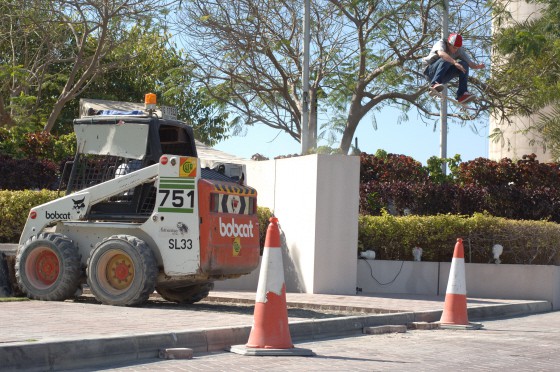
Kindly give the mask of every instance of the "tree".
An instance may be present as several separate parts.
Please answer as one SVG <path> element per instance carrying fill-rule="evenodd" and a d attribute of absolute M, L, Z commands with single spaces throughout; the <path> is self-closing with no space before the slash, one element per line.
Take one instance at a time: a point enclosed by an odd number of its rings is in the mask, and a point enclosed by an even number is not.
<path fill-rule="evenodd" d="M 126 59 L 116 68 L 101 75 L 87 87 L 80 97 L 133 102 L 141 102 L 147 92 L 156 93 L 160 104 L 178 108 L 178 118 L 185 121 L 193 126 L 196 138 L 207 144 L 212 145 L 225 138 L 227 130 L 227 115 L 220 107 L 210 100 L 203 90 L 193 84 L 192 79 L 194 65 L 172 41 L 171 35 L 162 24 L 149 22 L 149 24 L 140 24 L 131 28 L 128 34 L 134 34 L 134 39 L 138 40 L 137 44 L 125 48 L 133 48 L 123 51 L 119 48 L 106 58 L 108 63 L 121 59 L 123 54 L 130 53 L 134 55 L 135 59 Z M 70 120 L 75 117 L 79 100 L 75 99 L 63 113 Z"/>
<path fill-rule="evenodd" d="M 166 25 L 156 11 L 173 5 L 174 1 L 56 1 L 10 0 L 0 3 L 0 102 L 0 126 L 9 127 L 17 124 L 17 132 L 36 131 L 44 126 L 45 130 L 66 133 L 78 112 L 78 100 L 82 97 L 123 101 L 140 102 L 148 91 L 158 94 L 160 103 L 179 108 L 179 118 L 193 124 L 197 138 L 211 145 L 226 137 L 227 114 L 217 105 L 210 101 L 202 89 L 193 85 L 191 77 L 193 65 L 185 54 L 174 43 Z"/>
<path fill-rule="evenodd" d="M 372 0 L 319 0 L 311 2 L 312 47 L 309 101 L 311 105 L 309 125 L 312 131 L 318 124 L 318 115 L 329 117 L 321 125 L 322 135 L 341 136 L 339 147 L 341 152 L 347 153 L 358 125 L 368 113 L 388 105 L 397 105 L 406 114 L 411 107 L 416 107 L 421 115 L 428 117 L 438 114 L 436 102 L 425 95 L 427 84 L 422 76 L 421 59 L 440 35 L 439 1 L 425 0 L 398 0 L 394 1 Z M 239 131 L 245 125 L 263 124 L 286 132 L 299 142 L 301 133 L 302 17 L 302 2 L 293 0 L 250 0 L 222 1 L 192 0 L 184 4 L 178 17 L 185 39 L 198 66 L 198 77 L 215 100 L 226 104 L 237 115 L 233 123 Z M 462 32 L 466 38 L 475 38 L 474 53 L 488 55 L 490 25 L 489 8 L 478 2 L 451 2 L 450 11 L 451 29 Z M 472 86 L 476 89 L 486 90 L 485 82 L 490 72 L 481 71 L 480 79 L 474 78 Z M 452 116 L 460 119 L 460 112 Z"/>
<path fill-rule="evenodd" d="M 540 0 L 531 2 L 541 4 L 543 10 L 539 18 L 516 24 L 506 18 L 505 23 L 510 26 L 501 29 L 496 38 L 496 59 L 498 60 L 492 80 L 492 85 L 499 87 L 503 94 L 515 95 L 521 104 L 508 110 L 508 114 L 527 116 L 540 112 L 539 117 L 534 123 L 523 130 L 527 132 L 534 132 L 541 140 L 543 145 L 550 150 L 554 158 L 560 159 L 560 64 L 558 58 L 560 51 L 560 5 L 557 1 L 549 0 Z"/>
<path fill-rule="evenodd" d="M 35 102 L 41 101 L 44 87 L 51 87 L 51 92 L 56 91 L 56 97 L 48 97 L 54 101 L 44 127 L 45 132 L 51 131 L 65 104 L 79 95 L 102 74 L 116 68 L 125 61 L 136 57 L 125 47 L 135 45 L 138 40 L 134 38 L 135 34 L 130 32 L 130 28 L 137 23 L 158 18 L 163 10 L 175 1 L 167 0 L 10 0 L 3 3 L 2 24 L 9 26 L 3 34 L 2 57 L 7 66 L 3 75 L 4 91 L 9 91 L 10 101 L 22 95 L 30 84 L 35 84 Z M 108 62 L 106 58 L 118 48 L 121 52 L 121 58 Z M 9 84 L 6 89 L 6 76 L 17 76 L 17 84 Z M 25 76 L 31 76 L 31 83 L 25 81 Z"/>
<path fill-rule="evenodd" d="M 0 3 L 0 125 L 13 126 L 16 122 L 31 123 L 39 122 L 46 117 L 40 111 L 44 90 L 56 77 L 61 56 L 66 53 L 64 46 L 68 44 L 69 38 L 55 23 L 49 22 L 50 14 L 44 9 L 39 7 L 40 3 L 36 1 L 7 0 Z"/>

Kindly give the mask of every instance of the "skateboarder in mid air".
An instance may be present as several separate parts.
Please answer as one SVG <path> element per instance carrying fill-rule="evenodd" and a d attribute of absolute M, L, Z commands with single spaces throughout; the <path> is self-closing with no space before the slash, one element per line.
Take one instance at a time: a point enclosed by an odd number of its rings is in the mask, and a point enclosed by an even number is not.
<path fill-rule="evenodd" d="M 423 74 L 430 83 L 430 89 L 437 92 L 440 96 L 444 88 L 443 84 L 447 83 L 452 79 L 459 76 L 459 83 L 456 98 L 459 103 L 465 104 L 475 99 L 475 96 L 471 94 L 467 91 L 469 68 L 476 69 L 482 69 L 486 65 L 474 63 L 462 46 L 462 35 L 455 33 L 451 33 L 446 41 L 440 39 L 432 48 L 428 56 L 422 59 L 425 67 Z"/>

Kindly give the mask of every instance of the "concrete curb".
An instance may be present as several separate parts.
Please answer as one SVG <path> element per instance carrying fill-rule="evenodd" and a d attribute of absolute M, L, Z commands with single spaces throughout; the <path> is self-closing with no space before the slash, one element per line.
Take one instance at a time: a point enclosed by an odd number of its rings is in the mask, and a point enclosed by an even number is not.
<path fill-rule="evenodd" d="M 113 337 L 72 341 L 26 343 L 0 346 L 0 360 L 2 360 L 2 369 L 10 370 L 23 369 L 30 371 L 36 371 L 85 368 L 103 364 L 130 362 L 148 358 L 157 358 L 161 349 L 176 348 L 188 348 L 196 352 L 223 350 L 233 345 L 246 344 L 252 326 L 240 326 L 193 331 L 145 334 L 123 337 Z M 301 342 L 324 338 L 362 334 L 364 328 L 387 325 L 405 325 L 415 322 L 431 322 L 440 320 L 442 310 L 421 312 L 408 312 L 346 317 L 294 322 L 290 324 L 290 332 L 293 340 Z M 529 303 L 498 305 L 470 308 L 468 312 L 470 317 L 480 320 L 501 317 L 509 317 L 547 312 L 552 310 L 552 305 L 546 301 L 536 301 Z"/>

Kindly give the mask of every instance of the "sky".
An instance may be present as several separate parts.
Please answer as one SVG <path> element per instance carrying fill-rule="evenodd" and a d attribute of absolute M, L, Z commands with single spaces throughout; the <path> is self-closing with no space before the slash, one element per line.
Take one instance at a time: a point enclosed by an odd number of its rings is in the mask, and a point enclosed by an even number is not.
<path fill-rule="evenodd" d="M 358 146 L 363 153 L 374 154 L 380 148 L 390 153 L 407 155 L 424 164 L 432 156 L 440 156 L 440 126 L 438 118 L 426 123 L 416 118 L 414 113 L 409 113 L 409 120 L 398 124 L 397 119 L 401 112 L 394 108 L 386 108 L 376 114 L 377 129 L 373 128 L 371 118 L 364 118 L 359 125 L 354 137 L 358 137 Z M 245 136 L 232 137 L 214 146 L 218 150 L 241 157 L 249 159 L 255 154 L 260 154 L 271 159 L 280 155 L 300 154 L 302 146 L 288 135 L 263 125 L 257 125 L 249 128 Z M 488 158 L 488 121 L 480 123 L 476 134 L 468 125 L 462 127 L 454 121 L 448 120 L 447 156 L 452 157 L 456 154 L 461 155 L 462 161 L 468 161 L 480 157 Z M 324 141 L 318 145 L 328 145 Z"/>

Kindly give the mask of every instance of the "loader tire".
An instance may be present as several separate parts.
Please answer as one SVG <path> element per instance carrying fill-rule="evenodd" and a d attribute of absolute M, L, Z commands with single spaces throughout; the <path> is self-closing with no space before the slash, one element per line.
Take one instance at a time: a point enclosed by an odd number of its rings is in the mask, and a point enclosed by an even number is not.
<path fill-rule="evenodd" d="M 210 291 L 214 288 L 214 283 L 205 283 L 188 286 L 174 288 L 162 287 L 156 287 L 157 292 L 159 293 L 162 298 L 168 301 L 183 304 L 192 304 L 198 302 L 202 300 L 208 296 Z"/>
<path fill-rule="evenodd" d="M 52 233 L 42 233 L 28 239 L 24 245 L 17 252 L 15 267 L 15 274 L 18 284 L 27 297 L 33 299 L 51 301 L 62 301 L 74 297 L 81 285 L 81 280 L 83 273 L 79 252 L 72 240 L 62 234 Z"/>
<path fill-rule="evenodd" d="M 87 271 L 87 282 L 92 293 L 98 301 L 104 304 L 119 306 L 137 306 L 145 303 L 154 290 L 158 271 L 157 262 L 153 252 L 145 242 L 133 236 L 122 235 L 107 237 L 92 250 L 88 259 Z"/>

